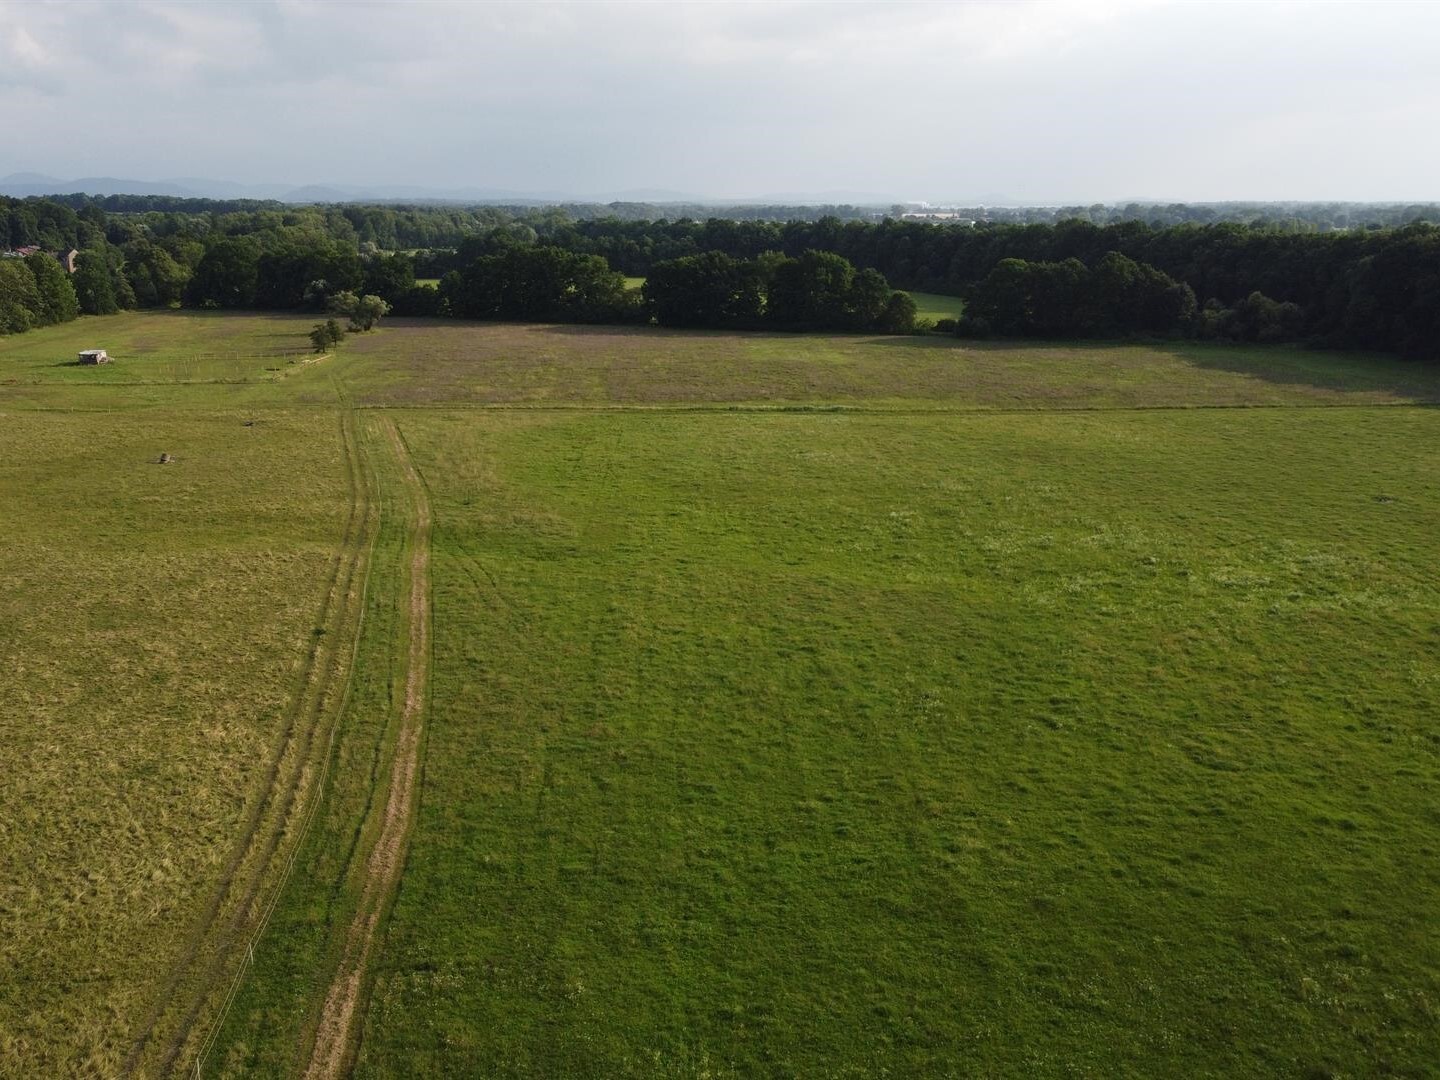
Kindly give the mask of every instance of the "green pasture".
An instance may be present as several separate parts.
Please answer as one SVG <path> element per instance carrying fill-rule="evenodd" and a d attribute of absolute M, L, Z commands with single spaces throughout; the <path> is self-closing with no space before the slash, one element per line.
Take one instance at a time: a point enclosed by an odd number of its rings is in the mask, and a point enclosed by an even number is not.
<path fill-rule="evenodd" d="M 1028 410 L 1440 402 L 1440 371 L 1392 358 L 1266 347 L 1239 348 L 1180 342 L 1162 344 L 965 342 L 946 336 L 813 335 L 397 320 L 380 333 L 347 339 L 334 371 L 357 405 L 412 405 L 674 407 L 759 406 L 773 407 Z"/>
<path fill-rule="evenodd" d="M 223 1019 L 201 1075 L 287 1076 L 299 1073 L 355 897 L 389 756 L 405 640 L 397 607 L 409 558 L 397 473 L 373 432 L 380 416 L 395 422 L 430 494 L 433 643 L 422 784 L 403 882 L 373 957 L 356 1076 L 1429 1076 L 1440 1057 L 1440 586 L 1440 372 L 1384 357 L 1194 345 L 964 343 L 952 339 L 717 333 L 390 320 L 316 364 L 297 364 L 312 317 L 165 312 L 89 319 L 0 341 L 0 638 L 8 670 L 0 703 L 0 964 L 0 1076 L 116 1075 L 185 949 L 235 844 L 316 646 L 358 491 L 374 502 L 359 638 L 325 646 L 348 666 L 335 738 L 301 770 L 326 792 L 307 832 L 296 815 L 274 842 L 297 859 L 253 960 L 216 969 L 240 974 L 232 1007 L 202 995 L 171 1071 L 193 1075 L 196 1046 Z M 117 357 L 108 370 L 66 366 L 90 345 Z M 138 1075 L 165 1071 L 161 1037 Z"/>
<path fill-rule="evenodd" d="M 942 319 L 959 319 L 963 313 L 964 301 L 957 297 L 914 291 L 908 292 L 917 305 L 917 319 L 927 319 L 933 322 Z"/>
<path fill-rule="evenodd" d="M 217 384 L 274 381 L 289 374 L 315 356 L 304 335 L 316 317 L 167 311 L 84 318 L 36 332 L 0 339 L 0 387 L 63 384 L 78 389 L 97 385 L 201 383 Z M 113 362 L 101 365 L 79 365 L 76 353 L 87 348 L 105 348 Z"/>
<path fill-rule="evenodd" d="M 0 719 L 0 901 L 5 928 L 0 945 L 0 1076 L 112 1075 L 172 960 L 180 954 L 261 783 L 265 754 L 283 728 L 347 504 L 336 414 L 320 410 L 225 411 L 198 401 L 194 407 L 137 413 L 10 411 L 0 388 L 0 654 L 5 657 Z"/>
<path fill-rule="evenodd" d="M 1440 416 L 1430 411 L 1311 410 L 980 416 L 410 414 L 398 420 L 431 486 L 437 514 L 435 686 L 423 807 L 362 1045 L 360 1075 L 1305 1075 L 1422 1074 L 1437 1052 L 1440 753 L 1440 591 L 1434 579 L 1440 497 Z"/>

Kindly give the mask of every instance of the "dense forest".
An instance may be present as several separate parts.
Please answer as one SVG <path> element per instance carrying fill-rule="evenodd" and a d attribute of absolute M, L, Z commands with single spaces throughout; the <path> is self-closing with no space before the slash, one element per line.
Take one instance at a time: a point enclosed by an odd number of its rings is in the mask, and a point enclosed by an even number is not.
<path fill-rule="evenodd" d="M 1440 357 L 1440 228 L 1428 222 L 1358 228 L 1330 226 L 1273 221 L 1155 224 L 1133 220 L 1103 225 L 1074 217 L 1048 224 L 939 223 L 890 217 L 883 220 L 628 219 L 617 214 L 578 216 L 565 208 L 334 205 L 305 207 L 132 196 L 0 199 L 0 249 L 79 250 L 72 286 L 80 312 L 174 305 L 305 310 L 322 308 L 328 295 L 345 290 L 381 296 L 400 314 L 625 321 L 652 319 L 663 324 L 851 328 L 901 327 L 904 319 L 875 315 L 880 288 L 918 289 L 967 297 L 970 312 L 955 330 L 967 334 L 1073 336 L 1151 333 L 1378 349 L 1432 359 Z M 812 304 L 802 321 L 785 304 L 786 261 L 818 269 L 813 253 L 836 255 L 846 290 L 869 289 L 870 298 Z M 41 303 L 13 267 L 0 274 L 0 299 L 8 332 L 63 317 L 67 302 Z M 641 296 L 613 289 L 621 274 L 656 278 Z M 1374 209 L 1402 216 L 1426 207 Z M 443 279 L 439 289 L 417 279 Z"/>

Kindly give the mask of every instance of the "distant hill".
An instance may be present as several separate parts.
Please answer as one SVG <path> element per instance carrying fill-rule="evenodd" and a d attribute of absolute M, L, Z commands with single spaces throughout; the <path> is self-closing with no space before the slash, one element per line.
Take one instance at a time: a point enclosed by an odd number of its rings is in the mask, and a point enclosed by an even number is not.
<path fill-rule="evenodd" d="M 35 173 L 17 173 L 0 179 L 0 194 L 17 197 L 78 193 L 94 195 L 128 194 L 141 195 L 164 195 L 184 197 L 212 197 L 210 192 L 171 181 L 148 182 L 109 177 L 87 177 L 70 180 L 63 180 Z"/>
<path fill-rule="evenodd" d="M 38 173 L 20 172 L 0 178 L 0 195 L 23 197 L 81 193 L 94 196 L 117 195 L 159 195 L 188 198 L 277 200 L 290 203 L 382 202 L 436 202 L 525 204 L 626 202 L 630 203 L 712 205 L 786 204 L 791 205 L 891 205 L 896 198 L 870 193 L 831 192 L 720 198 L 666 189 L 639 189 L 583 193 L 546 190 L 532 191 L 487 187 L 434 188 L 417 185 L 347 185 L 343 184 L 293 185 L 268 183 L 256 184 L 188 177 L 148 181 L 111 177 L 89 177 L 62 179 Z"/>

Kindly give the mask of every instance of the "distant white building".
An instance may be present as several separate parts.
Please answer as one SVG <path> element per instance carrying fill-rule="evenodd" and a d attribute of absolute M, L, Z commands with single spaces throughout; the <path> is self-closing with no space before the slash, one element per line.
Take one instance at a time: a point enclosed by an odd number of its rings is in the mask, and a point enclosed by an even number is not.
<path fill-rule="evenodd" d="M 111 359 L 105 349 L 90 349 L 88 350 L 80 351 L 78 355 L 78 362 L 83 365 L 89 365 L 110 363 Z"/>
<path fill-rule="evenodd" d="M 975 224 L 975 219 L 964 217 L 954 211 L 922 210 L 924 211 L 907 211 L 901 215 L 903 219 L 936 222 L 946 222 L 971 226 Z"/>

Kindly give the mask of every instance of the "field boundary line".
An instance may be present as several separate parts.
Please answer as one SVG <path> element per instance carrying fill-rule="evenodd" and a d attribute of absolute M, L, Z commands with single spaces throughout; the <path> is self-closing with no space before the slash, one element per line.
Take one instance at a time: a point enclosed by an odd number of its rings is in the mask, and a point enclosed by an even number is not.
<path fill-rule="evenodd" d="M 720 414 L 845 416 L 1041 416 L 1049 414 L 1100 414 L 1157 412 L 1266 411 L 1304 411 L 1440 409 L 1439 400 L 1389 402 L 1217 403 L 1023 407 L 1019 406 L 882 406 L 817 403 L 764 404 L 760 403 L 680 405 L 676 404 L 525 404 L 469 402 L 402 403 L 361 403 L 354 406 L 357 410 L 382 412 L 453 411 L 536 413 L 699 415 Z"/>
<path fill-rule="evenodd" d="M 696 415 L 726 414 L 747 415 L 879 416 L 1042 416 L 1052 414 L 1186 413 L 1260 411 L 1440 410 L 1440 399 L 1393 402 L 1216 403 L 1091 406 L 1082 405 L 1039 407 L 1007 406 L 902 406 L 836 405 L 827 403 L 774 405 L 763 404 L 663 405 L 623 404 L 524 404 L 457 402 L 410 403 L 350 402 L 347 394 L 341 399 L 354 411 L 535 413 Z M 27 404 L 15 413 L 38 414 L 88 414 L 111 413 L 115 409 Z M 333 402 L 286 402 L 285 409 L 331 409 Z M 167 403 L 167 408 L 201 410 L 209 407 Z M 61 384 L 33 383 L 26 386 L 52 390 Z M 111 384 L 107 385 L 177 386 L 202 384 Z M 133 407 L 137 413 L 155 406 L 143 405 Z"/>
<path fill-rule="evenodd" d="M 368 968 L 382 922 L 394 900 L 408 852 L 408 843 L 418 797 L 425 714 L 427 710 L 431 638 L 430 546 L 432 517 L 428 493 L 397 427 L 388 416 L 378 421 L 395 457 L 403 485 L 409 494 L 413 514 L 406 605 L 408 611 L 405 685 L 380 831 L 364 861 L 364 877 L 360 898 L 345 937 L 340 959 L 322 1003 L 304 1075 L 308 1078 L 342 1077 L 358 1049 L 358 1025 L 365 1008 Z"/>

